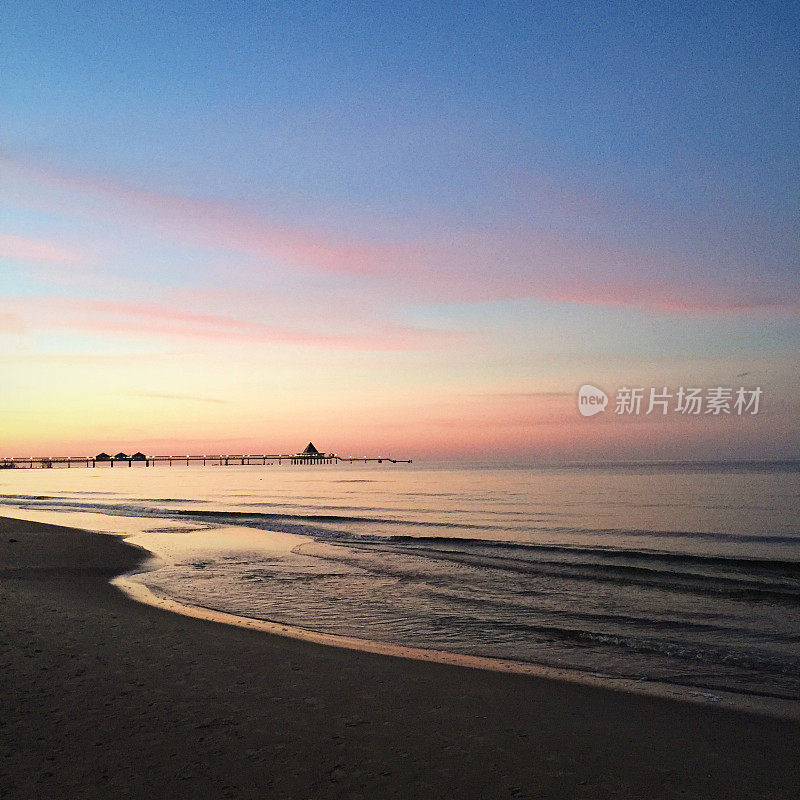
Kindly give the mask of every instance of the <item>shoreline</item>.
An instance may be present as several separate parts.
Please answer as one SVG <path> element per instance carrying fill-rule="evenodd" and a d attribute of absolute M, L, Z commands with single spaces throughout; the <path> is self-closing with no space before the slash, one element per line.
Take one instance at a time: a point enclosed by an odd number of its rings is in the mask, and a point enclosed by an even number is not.
<path fill-rule="evenodd" d="M 186 616 L 311 642 L 327 646 L 417 660 L 506 673 L 520 674 L 626 692 L 674 699 L 703 706 L 709 705 L 781 719 L 800 721 L 800 702 L 767 694 L 741 693 L 717 688 L 671 683 L 654 679 L 616 676 L 599 672 L 500 657 L 468 655 L 455 652 L 390 643 L 385 641 L 317 631 L 278 621 L 253 617 L 187 602 L 157 592 L 136 577 L 157 570 L 171 561 L 172 556 L 162 550 L 158 541 L 152 542 L 152 532 L 127 532 L 115 530 L 121 518 L 110 516 L 116 525 L 95 529 L 95 514 L 85 513 L 66 527 L 113 535 L 145 554 L 135 568 L 112 578 L 110 582 L 134 601 Z M 17 520 L 39 524 L 61 525 L 60 513 L 23 510 Z M 240 530 L 249 535 L 309 540 L 309 535 L 230 525 L 229 530 Z M 288 553 L 294 546 L 283 541 L 263 549 L 271 555 Z M 8 512 L 12 508 L 1 508 L 0 515 Z"/>
<path fill-rule="evenodd" d="M 0 661 L 4 715 L 0 725 L 0 794 L 3 798 L 54 797 L 324 797 L 625 797 L 768 798 L 791 796 L 800 781 L 795 755 L 800 745 L 800 726 L 794 721 L 571 682 L 334 647 L 167 612 L 129 599 L 108 581 L 138 569 L 145 552 L 110 535 L 4 518 L 0 520 Z"/>
<path fill-rule="evenodd" d="M 414 647 L 376 640 L 326 633 L 272 620 L 248 617 L 207 607 L 182 602 L 168 596 L 156 594 L 149 586 L 135 579 L 142 572 L 138 570 L 114 577 L 110 582 L 133 601 L 189 617 L 341 649 L 432 663 L 447 664 L 466 669 L 484 670 L 506 674 L 526 675 L 547 680 L 575 683 L 597 688 L 671 699 L 702 706 L 713 704 L 720 708 L 774 718 L 800 721 L 800 705 L 787 700 L 759 695 L 747 695 L 642 679 L 624 678 L 501 658 L 468 655 L 447 651 Z M 142 548 L 154 560 L 159 559 L 156 554 Z"/>

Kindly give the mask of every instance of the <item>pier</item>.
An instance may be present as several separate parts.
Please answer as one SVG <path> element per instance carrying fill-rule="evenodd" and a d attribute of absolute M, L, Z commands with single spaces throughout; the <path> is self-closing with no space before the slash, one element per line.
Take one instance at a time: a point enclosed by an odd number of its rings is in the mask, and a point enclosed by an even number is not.
<path fill-rule="evenodd" d="M 412 459 L 397 459 L 384 456 L 343 457 L 332 453 L 324 453 L 306 448 L 302 453 L 289 454 L 273 453 L 248 454 L 156 455 L 146 455 L 140 452 L 130 455 L 121 452 L 113 456 L 103 453 L 93 456 L 79 456 L 11 458 L 0 458 L 0 469 L 21 468 L 25 469 L 121 467 L 131 468 L 135 465 L 144 467 L 163 466 L 175 466 L 195 464 L 205 466 L 295 465 L 311 466 L 333 464 L 373 463 L 382 464 L 412 463 Z"/>

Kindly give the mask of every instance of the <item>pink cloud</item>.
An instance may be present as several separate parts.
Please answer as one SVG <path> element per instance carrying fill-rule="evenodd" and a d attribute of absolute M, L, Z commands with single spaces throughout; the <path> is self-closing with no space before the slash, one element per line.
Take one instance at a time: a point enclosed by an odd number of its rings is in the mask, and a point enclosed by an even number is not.
<path fill-rule="evenodd" d="M 189 245 L 238 252 L 261 258 L 275 259 L 316 271 L 353 274 L 382 274 L 387 266 L 395 265 L 409 258 L 413 251 L 406 245 L 395 243 L 375 243 L 350 241 L 327 229 L 285 225 L 273 220 L 268 220 L 240 206 L 160 192 L 144 191 L 97 178 L 88 178 L 51 169 L 35 169 L 6 160 L 0 163 L 24 182 L 75 193 L 83 197 L 82 210 L 107 219 L 115 219 L 121 209 L 153 229 Z M 70 212 L 80 210 L 72 205 Z"/>
<path fill-rule="evenodd" d="M 712 312 L 736 312 L 760 310 L 796 310 L 800 305 L 800 289 L 755 273 L 745 274 L 734 272 L 728 275 L 668 254 L 630 248 L 600 238 L 570 237 L 539 231 L 526 230 L 463 234 L 451 240 L 438 279 L 456 284 L 463 299 L 478 302 L 487 299 L 537 298 L 555 302 L 626 307 L 673 314 Z"/>
<path fill-rule="evenodd" d="M 241 206 L 125 187 L 113 182 L 40 169 L 36 170 L 5 162 L 24 181 L 78 195 L 80 212 L 113 221 L 122 215 L 164 237 L 194 247 L 242 254 L 261 260 L 275 261 L 296 272 L 353 277 L 370 283 L 371 291 L 412 302 L 479 302 L 495 300 L 537 298 L 555 302 L 630 307 L 672 314 L 794 309 L 800 305 L 799 291 L 784 285 L 760 286 L 755 276 L 738 274 L 730 281 L 701 264 L 664 253 L 636 250 L 608 240 L 534 230 L 507 230 L 443 231 L 440 235 L 414 241 L 356 240 L 321 227 L 291 226 L 267 219 Z M 567 197 L 564 202 L 574 207 L 576 201 Z"/>
<path fill-rule="evenodd" d="M 631 307 L 673 314 L 690 314 L 771 311 L 793 311 L 800 308 L 800 293 L 761 292 L 755 291 L 733 292 L 725 289 L 708 286 L 690 293 L 683 286 L 666 284 L 640 285 L 619 283 L 596 286 L 589 284 L 559 287 L 542 287 L 538 296 L 551 301 L 587 304 L 600 304 L 623 307 Z"/>
<path fill-rule="evenodd" d="M 25 332 L 25 326 L 21 317 L 17 314 L 2 313 L 4 314 L 0 314 L 0 333 L 20 334 Z"/>
<path fill-rule="evenodd" d="M 353 350 L 418 350 L 445 346 L 465 337 L 439 331 L 384 323 L 377 325 L 372 332 L 353 335 L 327 334 L 283 327 L 262 322 L 221 315 L 191 312 L 151 303 L 81 299 L 28 298 L 15 301 L 17 316 L 27 319 L 31 328 L 81 330 L 96 333 L 215 340 L 291 344 Z"/>
<path fill-rule="evenodd" d="M 79 263 L 83 260 L 82 256 L 48 240 L 28 238 L 10 234 L 0 233 L 0 257 L 29 261 L 45 262 L 62 265 Z"/>

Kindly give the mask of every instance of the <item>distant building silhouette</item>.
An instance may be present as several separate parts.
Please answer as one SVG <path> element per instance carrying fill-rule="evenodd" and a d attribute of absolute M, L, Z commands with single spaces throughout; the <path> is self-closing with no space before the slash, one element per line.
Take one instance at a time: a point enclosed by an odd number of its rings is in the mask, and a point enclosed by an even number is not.
<path fill-rule="evenodd" d="M 292 457 L 291 462 L 294 464 L 310 464 L 331 463 L 335 456 L 332 454 L 326 454 L 319 451 L 312 442 L 309 442 L 305 449 L 301 452 Z"/>
<path fill-rule="evenodd" d="M 95 460 L 98 461 L 108 461 L 112 460 L 110 455 L 104 452 L 102 452 L 95 456 Z"/>

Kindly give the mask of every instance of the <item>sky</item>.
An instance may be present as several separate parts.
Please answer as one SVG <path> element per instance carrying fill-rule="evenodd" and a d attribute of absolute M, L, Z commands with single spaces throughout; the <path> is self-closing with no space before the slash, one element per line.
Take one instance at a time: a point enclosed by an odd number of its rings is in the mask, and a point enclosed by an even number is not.
<path fill-rule="evenodd" d="M 345 455 L 547 461 L 790 458 L 800 456 L 800 247 L 799 9 L 795 3 L 469 2 L 53 2 L 0 4 L 0 457 L 108 452 L 295 452 L 311 438 L 320 449 Z M 762 390 L 758 413 L 680 413 L 678 388 Z M 579 413 L 577 390 L 588 383 L 609 396 L 607 410 L 588 418 Z M 640 413 L 616 413 L 624 388 L 642 388 L 646 400 Z M 650 389 L 675 395 L 667 413 L 645 413 Z"/>

